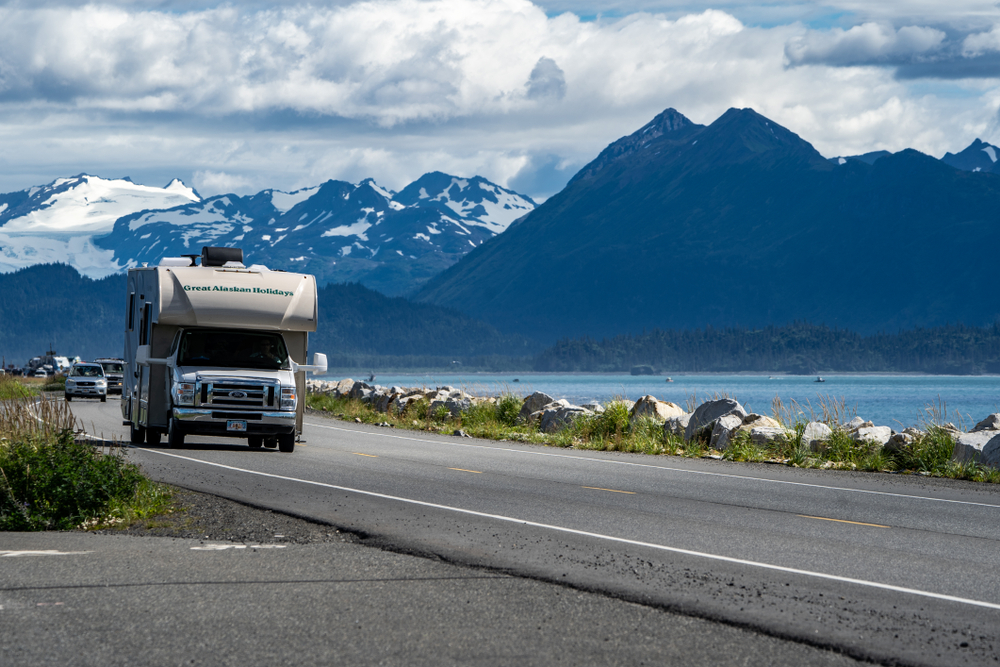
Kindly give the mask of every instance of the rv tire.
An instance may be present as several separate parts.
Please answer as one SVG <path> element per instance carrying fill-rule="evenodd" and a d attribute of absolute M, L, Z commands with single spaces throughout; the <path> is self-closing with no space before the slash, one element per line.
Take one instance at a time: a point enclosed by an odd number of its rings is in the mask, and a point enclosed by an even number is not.
<path fill-rule="evenodd" d="M 144 441 L 146 436 L 145 430 L 142 426 L 137 427 L 135 424 L 130 424 L 130 442 L 133 444 L 140 444 Z"/>
<path fill-rule="evenodd" d="M 161 435 L 159 430 L 148 426 L 145 430 L 145 441 L 148 446 L 158 446 L 160 442 Z"/>
<path fill-rule="evenodd" d="M 179 448 L 183 446 L 184 442 L 184 433 L 182 432 L 176 419 L 171 418 L 169 421 L 167 439 L 168 437 L 168 447 L 173 448 Z"/>
<path fill-rule="evenodd" d="M 277 435 L 279 452 L 289 453 L 293 452 L 295 445 L 295 434 L 294 431 L 290 433 Z"/>

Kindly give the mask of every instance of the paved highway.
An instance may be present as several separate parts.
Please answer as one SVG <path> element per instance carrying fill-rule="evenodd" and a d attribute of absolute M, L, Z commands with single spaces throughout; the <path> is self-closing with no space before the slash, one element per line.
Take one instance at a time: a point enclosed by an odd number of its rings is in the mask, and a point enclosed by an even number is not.
<path fill-rule="evenodd" d="M 311 415 L 306 418 L 306 440 L 292 454 L 250 449 L 233 441 L 194 438 L 181 450 L 139 447 L 129 452 L 152 476 L 163 481 L 326 522 L 356 533 L 373 544 L 575 587 L 839 650 L 857 658 L 915 664 L 997 664 L 1000 642 L 1000 490 L 994 486 L 903 476 L 833 473 L 771 466 L 555 449 L 354 425 Z M 74 403 L 73 410 L 97 436 L 125 438 L 117 401 Z"/>

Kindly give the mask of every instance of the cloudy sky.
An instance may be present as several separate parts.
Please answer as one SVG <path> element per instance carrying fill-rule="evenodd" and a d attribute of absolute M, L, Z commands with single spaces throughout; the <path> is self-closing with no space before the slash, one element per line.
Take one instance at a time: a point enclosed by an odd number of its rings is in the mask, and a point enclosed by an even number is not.
<path fill-rule="evenodd" d="M 1000 144 L 1000 8 L 991 0 L 907 0 L 875 3 L 857 0 L 694 3 L 680 0 L 538 0 L 378 0 L 355 2 L 116 0 L 83 6 L 58 0 L 0 1 L 0 193 L 17 190 L 83 172 L 161 186 L 177 176 L 206 195 L 273 188 L 291 190 L 335 178 L 356 182 L 368 176 L 395 190 L 431 169 L 466 176 L 478 174 L 541 200 L 559 190 L 571 175 L 614 139 L 632 132 L 668 106 L 699 122 L 708 124 L 730 107 L 751 107 L 802 136 L 827 157 L 912 147 L 938 157 L 964 148 L 976 137 Z"/>

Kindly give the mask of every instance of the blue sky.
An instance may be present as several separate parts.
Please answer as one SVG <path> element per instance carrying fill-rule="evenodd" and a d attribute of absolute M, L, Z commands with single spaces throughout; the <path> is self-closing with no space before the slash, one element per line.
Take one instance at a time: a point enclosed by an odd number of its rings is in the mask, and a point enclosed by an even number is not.
<path fill-rule="evenodd" d="M 994 3 L 975 0 L 881 2 L 674 2 L 670 0 L 601 3 L 569 0 L 534 4 L 525 0 L 371 0 L 367 2 L 199 2 L 191 0 L 124 0 L 88 5 L 51 0 L 0 3 L 0 191 L 12 191 L 82 172 L 162 186 L 177 176 L 204 194 L 251 193 L 266 188 L 292 190 L 335 178 L 356 182 L 368 177 L 396 190 L 429 170 L 481 176 L 541 199 L 551 195 L 609 142 L 638 128 L 669 106 L 699 123 L 709 123 L 730 107 L 751 107 L 802 136 L 827 157 L 910 147 L 938 156 L 963 149 L 977 137 L 1000 144 L 1000 11 Z"/>

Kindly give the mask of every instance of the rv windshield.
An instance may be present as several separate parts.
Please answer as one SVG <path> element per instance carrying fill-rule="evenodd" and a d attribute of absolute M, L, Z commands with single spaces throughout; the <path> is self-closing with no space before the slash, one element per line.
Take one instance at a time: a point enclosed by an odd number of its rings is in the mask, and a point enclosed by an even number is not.
<path fill-rule="evenodd" d="M 185 331 L 181 338 L 177 363 L 181 366 L 191 365 L 251 369 L 276 370 L 289 368 L 288 356 L 284 341 L 280 334 L 272 332 L 257 332 L 221 329 L 197 329 Z"/>

